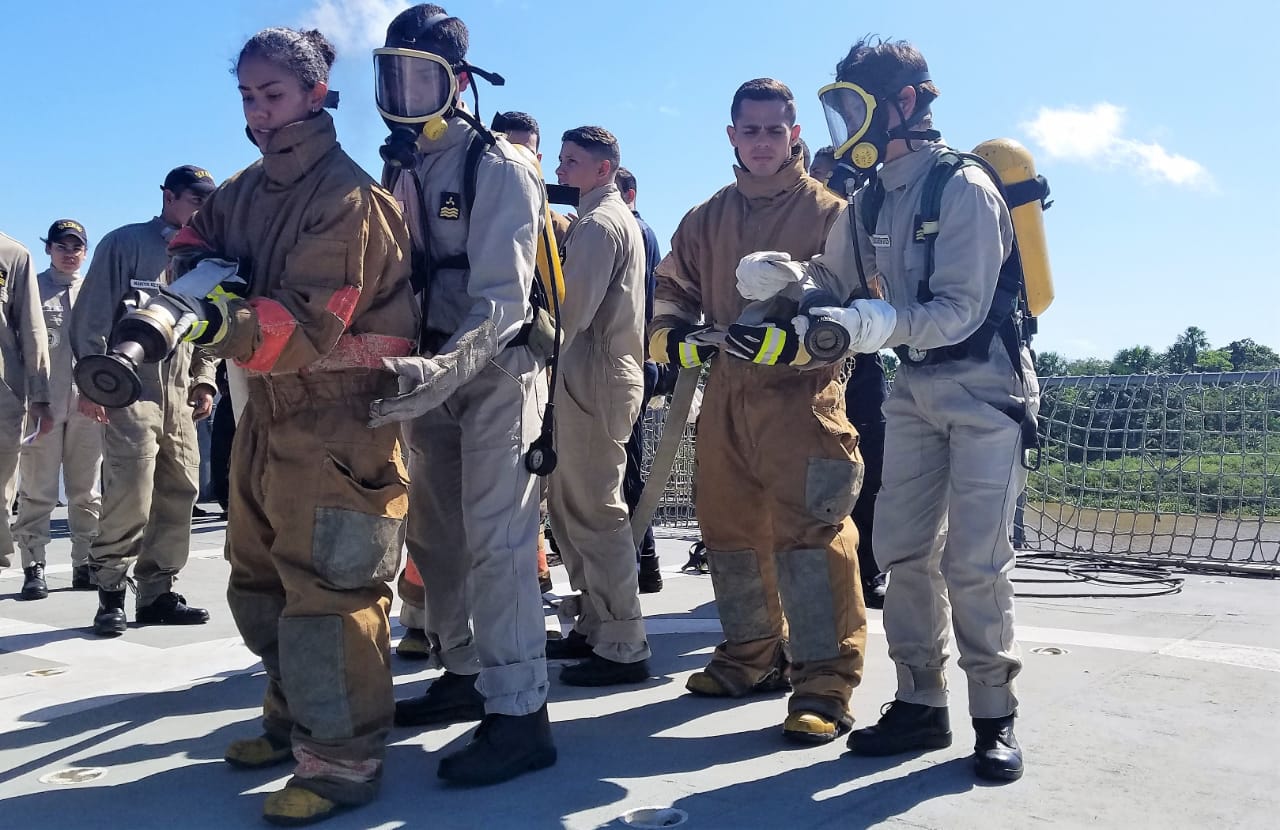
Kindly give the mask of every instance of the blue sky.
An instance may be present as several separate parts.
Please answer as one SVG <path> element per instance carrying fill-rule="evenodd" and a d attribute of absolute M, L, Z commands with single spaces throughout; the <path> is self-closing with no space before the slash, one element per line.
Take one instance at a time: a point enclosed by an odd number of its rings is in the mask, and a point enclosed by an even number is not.
<path fill-rule="evenodd" d="M 790 85 L 797 97 L 803 134 L 814 148 L 829 143 L 816 95 L 854 39 L 869 32 L 910 39 L 924 52 L 943 95 L 934 107 L 936 124 L 953 145 L 967 149 L 988 137 L 1011 136 L 1032 148 L 1057 202 L 1045 217 L 1058 298 L 1042 320 L 1038 347 L 1076 357 L 1110 357 L 1118 348 L 1141 344 L 1163 349 L 1189 324 L 1203 327 L 1216 347 L 1247 336 L 1280 350 L 1280 275 L 1273 247 L 1280 227 L 1280 169 L 1273 147 L 1280 122 L 1273 99 L 1280 12 L 1275 2 L 1215 2 L 1211 14 L 1183 13 L 1166 2 L 984 2 L 966 13 L 955 3 L 773 2 L 607 2 L 451 0 L 442 4 L 471 26 L 473 63 L 506 76 L 505 88 L 480 88 L 484 120 L 496 109 L 525 109 L 541 121 L 548 161 L 557 154 L 561 131 L 597 123 L 620 137 L 624 163 L 639 177 L 639 209 L 666 245 L 682 214 L 731 180 L 732 153 L 724 134 L 732 92 L 744 80 L 769 75 Z M 42 269 L 48 263 L 38 239 L 56 217 L 80 218 L 96 240 L 111 228 L 157 214 L 163 173 L 181 163 L 200 164 L 222 178 L 254 161 L 229 67 L 245 39 L 263 26 L 318 24 L 340 47 L 331 85 L 343 94 L 337 121 L 342 145 L 376 177 L 384 128 L 373 106 L 370 50 L 402 3 L 391 0 L 228 0 L 193 2 L 70 0 L 54 6 L 22 0 L 4 0 L 5 49 L 0 51 L 4 127 L 0 132 L 0 229 L 29 245 Z"/>

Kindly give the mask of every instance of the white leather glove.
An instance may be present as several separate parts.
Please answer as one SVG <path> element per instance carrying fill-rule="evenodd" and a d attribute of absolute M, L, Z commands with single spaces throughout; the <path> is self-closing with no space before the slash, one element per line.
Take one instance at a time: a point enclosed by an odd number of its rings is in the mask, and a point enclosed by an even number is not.
<path fill-rule="evenodd" d="M 400 394 L 395 397 L 377 399 L 371 403 L 369 427 L 377 427 L 390 422 L 411 420 L 420 416 L 440 405 L 455 391 L 457 384 L 451 381 L 457 376 L 435 359 L 424 357 L 383 358 L 384 366 L 398 376 Z"/>
<path fill-rule="evenodd" d="M 896 312 L 891 304 L 883 300 L 859 299 L 847 307 L 816 307 L 808 310 L 812 316 L 830 318 L 842 326 L 849 332 L 851 339 L 850 352 L 867 354 L 879 351 L 891 335 L 896 324 Z"/>
<path fill-rule="evenodd" d="M 770 299 L 790 285 L 800 282 L 804 276 L 803 267 L 798 263 L 792 262 L 789 254 L 785 252 L 769 251 L 762 251 L 749 254 L 742 258 L 735 271 L 738 290 L 741 296 L 748 300 L 757 301 Z"/>

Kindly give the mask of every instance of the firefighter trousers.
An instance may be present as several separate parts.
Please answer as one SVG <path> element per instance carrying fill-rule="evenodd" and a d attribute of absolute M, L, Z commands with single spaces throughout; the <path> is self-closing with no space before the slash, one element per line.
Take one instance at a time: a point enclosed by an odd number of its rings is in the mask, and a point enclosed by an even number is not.
<path fill-rule="evenodd" d="M 852 690 L 861 680 L 866 633 L 866 615 L 858 571 L 857 532 L 850 515 L 864 476 L 856 433 L 844 414 L 843 389 L 834 366 L 802 372 L 786 367 L 760 366 L 722 355 L 714 365 L 705 392 L 697 428 L 696 508 L 726 642 L 718 647 L 707 670 L 735 694 L 744 694 L 789 655 L 794 690 L 789 711 L 814 710 L 836 720 L 846 715 Z"/>
<path fill-rule="evenodd" d="M 376 793 L 394 706 L 389 656 L 390 581 L 398 567 L 408 504 L 406 474 L 400 451 L 398 425 L 367 428 L 369 406 L 373 399 L 398 394 L 396 377 L 378 370 L 346 369 L 299 376 L 251 377 L 249 396 L 232 448 L 228 540 L 231 574 L 227 597 L 238 628 L 249 649 L 262 658 L 268 679 L 264 705 L 264 729 L 276 739 L 291 740 L 297 762 L 294 782 L 342 804 L 364 803 Z"/>

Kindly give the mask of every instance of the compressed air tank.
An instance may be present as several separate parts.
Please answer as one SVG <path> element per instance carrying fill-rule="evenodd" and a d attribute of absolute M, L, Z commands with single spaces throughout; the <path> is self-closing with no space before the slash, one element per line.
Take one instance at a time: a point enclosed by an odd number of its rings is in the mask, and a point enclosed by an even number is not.
<path fill-rule="evenodd" d="M 1039 317 L 1052 303 L 1054 291 L 1043 220 L 1043 196 L 1033 196 L 1021 204 L 1010 205 L 1012 222 L 1020 251 L 1030 313 Z M 1038 181 L 1043 185 L 1043 179 L 1038 179 L 1032 155 L 1024 146 L 1011 139 L 1003 138 L 984 142 L 975 147 L 973 152 L 987 161 L 995 169 L 1007 191 L 1012 191 L 1011 195 L 1021 192 L 1016 186 L 1025 183 Z M 1033 188 L 1025 189 L 1030 195 L 1041 191 L 1047 196 L 1047 184 L 1040 189 Z"/>

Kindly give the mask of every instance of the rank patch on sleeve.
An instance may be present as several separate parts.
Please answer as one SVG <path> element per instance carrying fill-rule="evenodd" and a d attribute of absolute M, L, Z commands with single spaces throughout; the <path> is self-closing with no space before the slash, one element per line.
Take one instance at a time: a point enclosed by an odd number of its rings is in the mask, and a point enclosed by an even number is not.
<path fill-rule="evenodd" d="M 459 194 L 451 192 L 441 192 L 441 202 L 437 218 L 449 220 L 458 220 L 460 217 L 460 198 Z"/>

